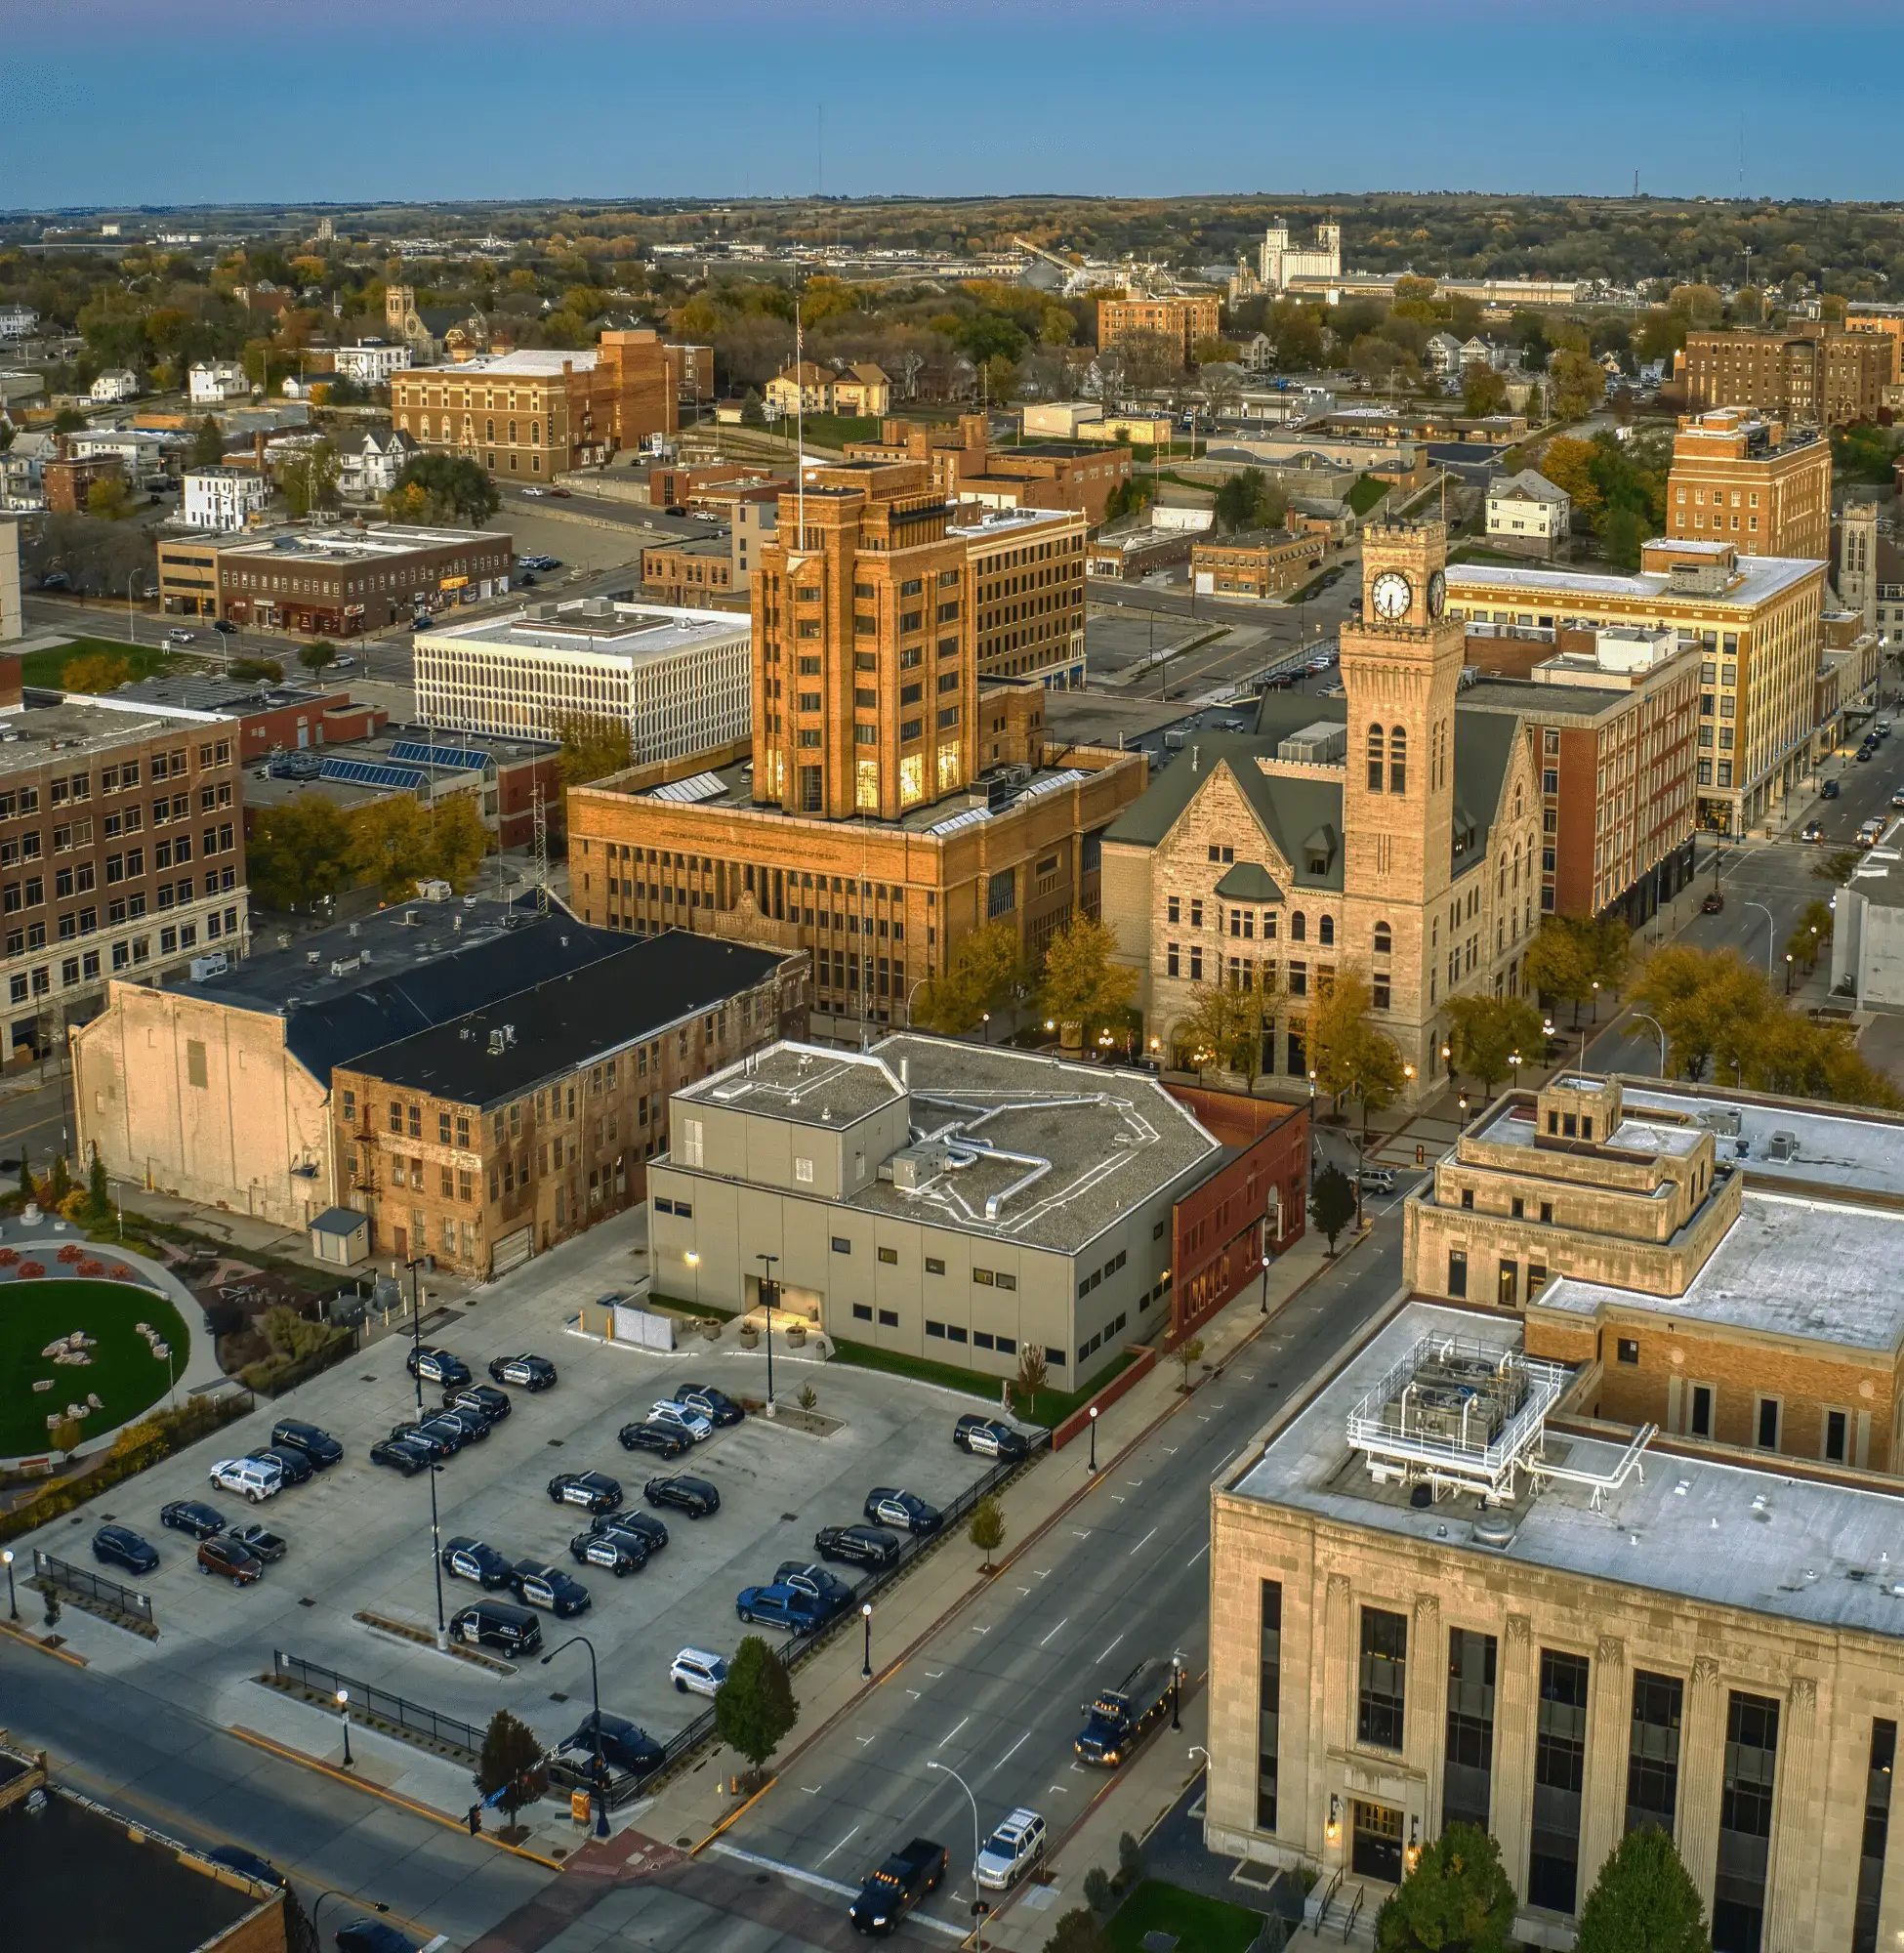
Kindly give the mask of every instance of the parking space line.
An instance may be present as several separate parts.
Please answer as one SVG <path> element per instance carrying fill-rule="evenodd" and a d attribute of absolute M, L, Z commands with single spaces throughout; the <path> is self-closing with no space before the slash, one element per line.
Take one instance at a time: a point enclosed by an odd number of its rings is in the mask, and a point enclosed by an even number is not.
<path fill-rule="evenodd" d="M 1068 1622 L 1068 1616 L 1063 1618 L 1045 1635 L 1040 1641 L 1039 1645 L 1043 1646 L 1062 1629 Z"/>
<path fill-rule="evenodd" d="M 971 1720 L 969 1715 L 961 1719 L 960 1723 L 934 1747 L 941 1750 L 961 1732 Z"/>
<path fill-rule="evenodd" d="M 823 1865 L 849 1843 L 862 1827 L 856 1824 L 833 1847 L 820 1858 L 819 1863 Z"/>
<path fill-rule="evenodd" d="M 1159 1528 L 1154 1525 L 1131 1550 L 1127 1557 L 1132 1557 L 1142 1548 Z"/>
<path fill-rule="evenodd" d="M 1100 1662 L 1111 1653 L 1125 1637 L 1121 1632 L 1094 1660 Z"/>
<path fill-rule="evenodd" d="M 992 1767 L 995 1770 L 1002 1767 L 1029 1738 L 1030 1731 L 1026 1730 Z"/>
<path fill-rule="evenodd" d="M 1186 1566 L 1192 1566 L 1210 1552 L 1210 1546 L 1207 1541 L 1190 1559 L 1185 1562 Z"/>

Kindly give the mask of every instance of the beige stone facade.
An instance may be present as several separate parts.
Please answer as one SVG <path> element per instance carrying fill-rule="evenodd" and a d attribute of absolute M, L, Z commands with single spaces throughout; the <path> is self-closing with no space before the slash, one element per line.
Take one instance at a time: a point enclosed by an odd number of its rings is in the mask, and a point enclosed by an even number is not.
<path fill-rule="evenodd" d="M 1262 1070 L 1304 1080 L 1306 1000 L 1326 992 L 1345 967 L 1368 976 L 1380 1024 L 1423 1082 L 1434 1067 L 1452 995 L 1518 992 L 1520 960 L 1539 921 L 1539 792 L 1529 742 L 1514 718 L 1457 711 L 1464 631 L 1440 603 L 1446 531 L 1435 526 L 1371 528 L 1364 539 L 1365 613 L 1372 621 L 1342 634 L 1344 721 L 1313 696 L 1266 693 L 1255 735 L 1201 735 L 1105 838 L 1105 916 L 1118 933 L 1120 956 L 1139 969 L 1147 1033 L 1161 1050 L 1181 1050 L 1201 988 L 1218 983 L 1269 994 Z"/>

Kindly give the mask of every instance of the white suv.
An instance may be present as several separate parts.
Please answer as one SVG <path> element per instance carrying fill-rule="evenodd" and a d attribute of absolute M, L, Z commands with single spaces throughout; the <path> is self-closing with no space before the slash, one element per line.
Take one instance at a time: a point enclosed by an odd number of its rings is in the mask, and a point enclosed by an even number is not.
<path fill-rule="evenodd" d="M 1009 1890 L 1043 1854 L 1046 1843 L 1046 1826 L 1041 1814 L 1025 1807 L 1013 1809 L 998 1825 L 980 1852 L 976 1862 L 977 1883 L 983 1888 L 998 1891 Z"/>
<path fill-rule="evenodd" d="M 676 1656 L 670 1670 L 671 1679 L 678 1691 L 714 1696 L 726 1678 L 727 1666 L 725 1658 L 714 1653 L 685 1646 Z"/>
<path fill-rule="evenodd" d="M 275 1495 L 282 1489 L 284 1482 L 283 1469 L 275 1464 L 254 1459 L 242 1458 L 217 1461 L 209 1472 L 209 1480 L 222 1489 L 240 1494 L 254 1504 Z"/>
<path fill-rule="evenodd" d="M 697 1443 L 712 1436 L 715 1428 L 710 1420 L 687 1405 L 674 1400 L 660 1400 L 651 1407 L 649 1421 L 670 1426 L 684 1433 Z"/>

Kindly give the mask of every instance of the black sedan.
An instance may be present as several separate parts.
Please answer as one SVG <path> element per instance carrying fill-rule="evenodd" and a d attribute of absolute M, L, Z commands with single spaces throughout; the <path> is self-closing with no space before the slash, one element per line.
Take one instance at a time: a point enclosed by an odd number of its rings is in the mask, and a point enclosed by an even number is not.
<path fill-rule="evenodd" d="M 569 1541 L 570 1556 L 579 1563 L 600 1567 L 618 1578 L 642 1569 L 648 1558 L 648 1548 L 638 1536 L 615 1528 L 599 1532 L 582 1532 Z"/>
<path fill-rule="evenodd" d="M 661 1520 L 647 1514 L 633 1511 L 616 1513 L 594 1520 L 589 1529 L 592 1533 L 618 1532 L 635 1537 L 644 1545 L 650 1556 L 666 1547 L 669 1541 L 668 1529 Z"/>
<path fill-rule="evenodd" d="M 483 1542 L 467 1536 L 451 1538 L 444 1546 L 440 1557 L 443 1569 L 453 1577 L 469 1580 L 488 1591 L 512 1585 L 514 1568 L 502 1552 Z"/>
<path fill-rule="evenodd" d="M 865 1518 L 872 1522 L 900 1527 L 915 1534 L 930 1534 L 938 1530 L 943 1521 L 941 1513 L 910 1492 L 895 1488 L 876 1487 L 868 1495 L 863 1511 Z"/>
<path fill-rule="evenodd" d="M 288 1550 L 288 1541 L 260 1522 L 232 1525 L 227 1536 L 244 1547 L 258 1558 L 267 1562 L 273 1562 L 284 1558 Z"/>
<path fill-rule="evenodd" d="M 958 1447 L 973 1454 L 1016 1461 L 1027 1456 L 1028 1444 L 1023 1435 L 1003 1420 L 969 1414 L 959 1418 L 953 1432 L 953 1441 Z"/>
<path fill-rule="evenodd" d="M 433 1459 L 443 1459 L 453 1456 L 462 1446 L 464 1439 L 460 1429 L 436 1418 L 407 1421 L 393 1428 L 389 1434 L 393 1438 L 410 1442 L 429 1452 Z"/>
<path fill-rule="evenodd" d="M 371 1445 L 368 1455 L 373 1464 L 396 1470 L 404 1475 L 412 1475 L 429 1468 L 433 1461 L 432 1452 L 424 1445 L 400 1436 L 393 1436 Z"/>
<path fill-rule="evenodd" d="M 416 1942 L 384 1921 L 361 1916 L 348 1922 L 336 1932 L 334 1943 L 339 1953 L 416 1953 Z"/>
<path fill-rule="evenodd" d="M 160 1514 L 161 1524 L 200 1540 L 216 1537 L 225 1531 L 227 1522 L 219 1512 L 202 1501 L 180 1499 L 163 1507 Z"/>
<path fill-rule="evenodd" d="M 695 1519 L 719 1511 L 722 1502 L 718 1489 L 707 1480 L 689 1475 L 676 1475 L 649 1479 L 644 1486 L 643 1495 L 649 1505 L 657 1507 L 674 1507 Z"/>
<path fill-rule="evenodd" d="M 100 1527 L 93 1538 L 92 1547 L 95 1558 L 103 1563 L 114 1564 L 135 1574 L 147 1574 L 159 1565 L 159 1555 L 151 1545 L 130 1528 L 114 1524 Z"/>
<path fill-rule="evenodd" d="M 591 1598 L 586 1588 L 557 1567 L 532 1560 L 523 1560 L 513 1569 L 512 1585 L 517 1597 L 524 1604 L 545 1609 L 560 1617 L 571 1617 L 589 1609 Z"/>
<path fill-rule="evenodd" d="M 468 1364 L 450 1352 L 423 1345 L 406 1352 L 405 1363 L 409 1373 L 426 1381 L 446 1385 L 467 1384 L 473 1379 Z"/>
<path fill-rule="evenodd" d="M 552 1503 L 577 1505 L 594 1514 L 609 1512 L 619 1508 L 623 1499 L 623 1491 L 619 1482 L 607 1475 L 593 1471 L 559 1473 L 548 1483 L 547 1490 Z"/>
<path fill-rule="evenodd" d="M 445 1410 L 473 1410 L 492 1424 L 505 1420 L 513 1412 L 513 1402 L 508 1392 L 489 1385 L 468 1384 L 446 1388 L 442 1396 Z"/>
<path fill-rule="evenodd" d="M 599 1718 L 592 1713 L 584 1718 L 578 1729 L 559 1747 L 562 1753 L 591 1758 L 599 1752 L 610 1769 L 638 1772 L 651 1771 L 664 1761 L 664 1747 L 639 1726 L 624 1717 L 603 1713 Z"/>
<path fill-rule="evenodd" d="M 490 1431 L 490 1420 L 477 1409 L 450 1408 L 440 1412 L 429 1422 L 432 1427 L 451 1426 L 462 1434 L 462 1441 L 466 1443 L 486 1440 Z"/>
<path fill-rule="evenodd" d="M 891 1563 L 901 1552 L 901 1541 L 895 1534 L 881 1527 L 866 1525 L 824 1526 L 815 1534 L 814 1551 L 823 1559 L 877 1567 Z"/>
<path fill-rule="evenodd" d="M 320 1470 L 340 1462 L 344 1454 L 341 1442 L 320 1428 L 297 1419 L 282 1419 L 272 1427 L 270 1444 L 275 1452 L 293 1446 Z"/>
<path fill-rule="evenodd" d="M 697 1411 L 718 1427 L 731 1426 L 743 1422 L 744 1414 L 743 1408 L 715 1386 L 693 1384 L 674 1392 L 675 1399 Z"/>
<path fill-rule="evenodd" d="M 488 1371 L 493 1383 L 518 1386 L 534 1392 L 553 1388 L 558 1382 L 557 1368 L 552 1361 L 539 1355 L 525 1353 L 515 1356 L 493 1358 L 488 1365 Z"/>
<path fill-rule="evenodd" d="M 285 1445 L 269 1447 L 247 1454 L 253 1461 L 279 1466 L 285 1485 L 307 1483 L 314 1475 L 315 1463 L 300 1449 L 294 1446 Z"/>
<path fill-rule="evenodd" d="M 673 1458 L 692 1449 L 693 1440 L 686 1432 L 678 1427 L 652 1421 L 636 1421 L 622 1427 L 618 1434 L 618 1441 L 627 1450 L 644 1449 L 664 1458 Z"/>

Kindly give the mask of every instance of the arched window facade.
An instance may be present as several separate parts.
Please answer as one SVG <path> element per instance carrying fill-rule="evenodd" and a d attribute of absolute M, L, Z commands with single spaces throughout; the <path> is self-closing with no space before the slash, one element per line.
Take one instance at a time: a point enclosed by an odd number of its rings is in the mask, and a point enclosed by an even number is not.
<path fill-rule="evenodd" d="M 1385 737 L 1383 727 L 1378 724 L 1371 724 L 1367 734 L 1368 790 L 1373 793 L 1380 793 L 1384 790 Z"/>
<path fill-rule="evenodd" d="M 1323 946 L 1333 946 L 1335 939 L 1335 923 L 1333 917 L 1325 914 L 1319 918 L 1319 943 Z"/>
<path fill-rule="evenodd" d="M 1386 956 L 1391 954 L 1392 944 L 1391 927 L 1386 922 L 1380 922 L 1375 925 L 1373 933 L 1373 953 L 1378 956 Z"/>
<path fill-rule="evenodd" d="M 1294 942 L 1302 942 L 1306 940 L 1306 919 L 1304 911 L 1292 911 L 1290 918 L 1290 939 Z"/>
<path fill-rule="evenodd" d="M 1406 792 L 1406 762 L 1407 734 L 1404 727 L 1396 726 L 1391 730 L 1389 741 L 1389 791 L 1397 796 Z"/>

